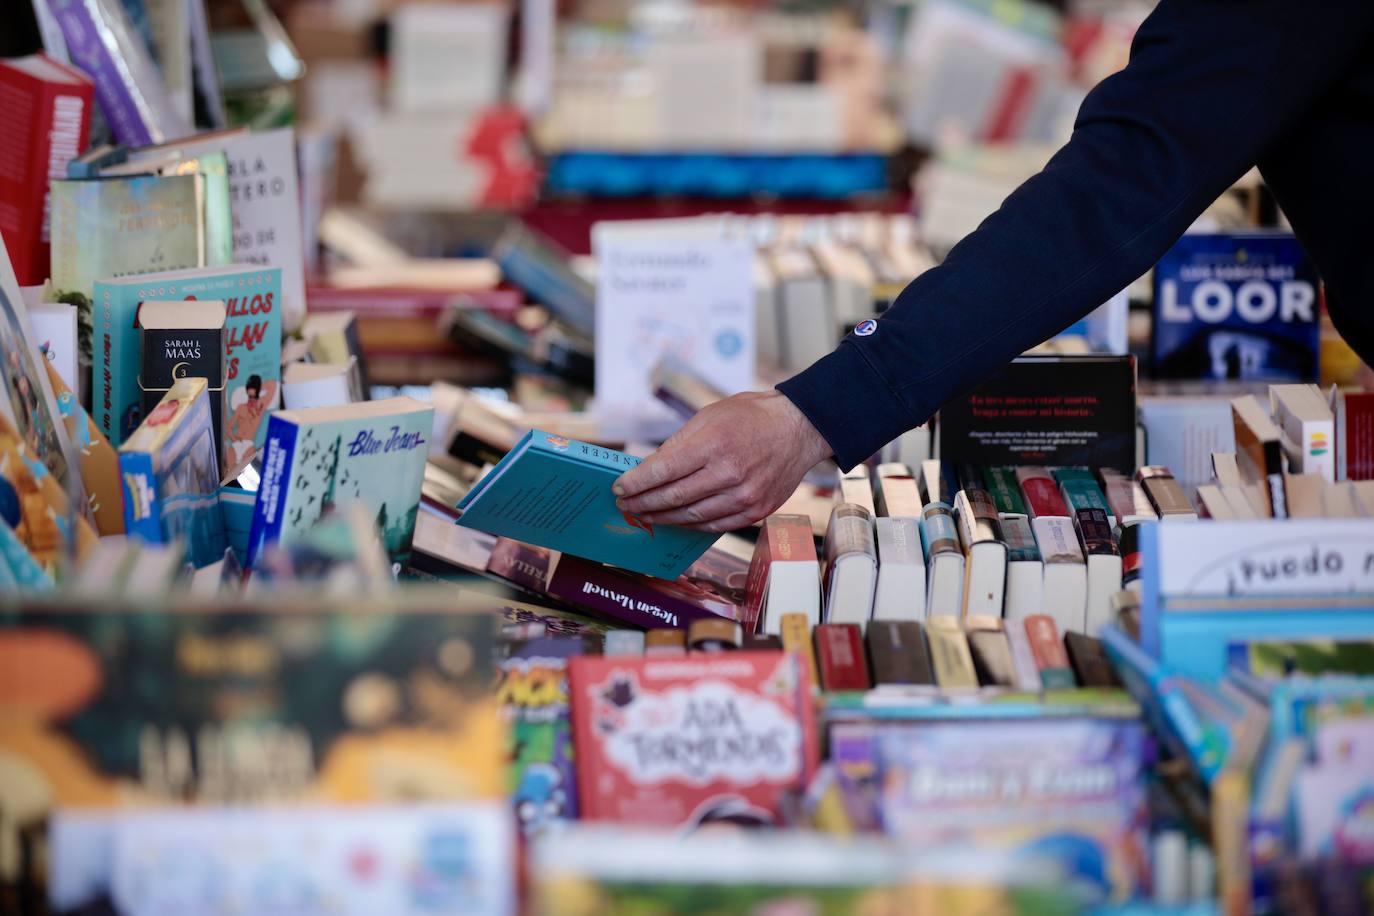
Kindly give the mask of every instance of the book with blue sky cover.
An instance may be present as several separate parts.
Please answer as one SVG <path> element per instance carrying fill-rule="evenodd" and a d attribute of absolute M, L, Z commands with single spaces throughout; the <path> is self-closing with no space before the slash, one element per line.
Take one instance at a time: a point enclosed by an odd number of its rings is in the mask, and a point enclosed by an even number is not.
<path fill-rule="evenodd" d="M 717 535 L 673 526 L 652 525 L 617 509 L 611 487 L 617 476 L 639 464 L 641 459 L 613 450 L 532 429 L 457 505 L 463 513 L 458 524 L 661 578 L 676 579 L 715 542 Z"/>
<path fill-rule="evenodd" d="M 391 562 L 405 562 L 411 550 L 433 418 L 433 407 L 408 398 L 400 397 L 343 406 L 277 411 L 270 416 L 262 461 L 262 480 L 255 505 L 246 561 L 252 567 L 267 544 L 296 542 L 330 511 L 356 503 L 374 515 L 378 531 Z"/>

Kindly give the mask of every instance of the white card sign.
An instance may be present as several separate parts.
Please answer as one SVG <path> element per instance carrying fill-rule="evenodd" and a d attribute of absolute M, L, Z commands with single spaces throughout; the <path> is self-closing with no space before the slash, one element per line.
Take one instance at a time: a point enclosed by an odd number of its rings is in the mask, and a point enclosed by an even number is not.
<path fill-rule="evenodd" d="M 1374 594 L 1374 520 L 1324 519 L 1295 520 L 1215 521 L 1158 525 L 1160 592 L 1166 599 L 1185 597 Z"/>
<path fill-rule="evenodd" d="M 656 415 L 662 408 L 653 395 L 650 378 L 653 367 L 666 355 L 672 355 L 721 390 L 732 394 L 755 386 L 755 336 L 752 244 L 745 240 L 693 235 L 669 237 L 650 233 L 618 231 L 612 224 L 598 224 L 593 235 L 598 264 L 595 395 L 602 410 Z"/>

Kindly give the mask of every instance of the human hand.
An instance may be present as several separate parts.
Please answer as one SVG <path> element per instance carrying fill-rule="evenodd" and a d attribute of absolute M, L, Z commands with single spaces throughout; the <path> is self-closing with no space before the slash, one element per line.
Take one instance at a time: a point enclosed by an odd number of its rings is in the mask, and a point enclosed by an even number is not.
<path fill-rule="evenodd" d="M 613 486 L 618 508 L 655 524 L 672 524 L 714 532 L 732 531 L 765 518 L 791 496 L 809 469 L 832 454 L 830 446 L 789 398 L 776 391 L 743 393 L 724 399 L 701 410 L 640 465 L 622 475 Z"/>

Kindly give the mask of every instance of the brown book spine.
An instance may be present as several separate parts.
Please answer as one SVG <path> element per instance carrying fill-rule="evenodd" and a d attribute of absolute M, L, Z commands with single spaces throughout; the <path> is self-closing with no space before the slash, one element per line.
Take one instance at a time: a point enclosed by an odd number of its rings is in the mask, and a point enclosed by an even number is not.
<path fill-rule="evenodd" d="M 914 621 L 870 621 L 865 637 L 874 684 L 918 684 L 931 685 L 935 683 L 930 657 L 921 625 Z"/>

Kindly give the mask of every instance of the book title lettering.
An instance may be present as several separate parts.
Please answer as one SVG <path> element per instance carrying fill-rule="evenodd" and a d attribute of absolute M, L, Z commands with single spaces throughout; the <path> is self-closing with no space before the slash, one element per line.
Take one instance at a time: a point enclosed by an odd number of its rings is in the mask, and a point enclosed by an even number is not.
<path fill-rule="evenodd" d="M 426 440 L 420 431 L 402 432 L 399 426 L 392 425 L 388 432 L 379 437 L 369 430 L 360 430 L 355 438 L 349 443 L 348 457 L 353 458 L 361 456 L 410 451 L 425 445 Z"/>

